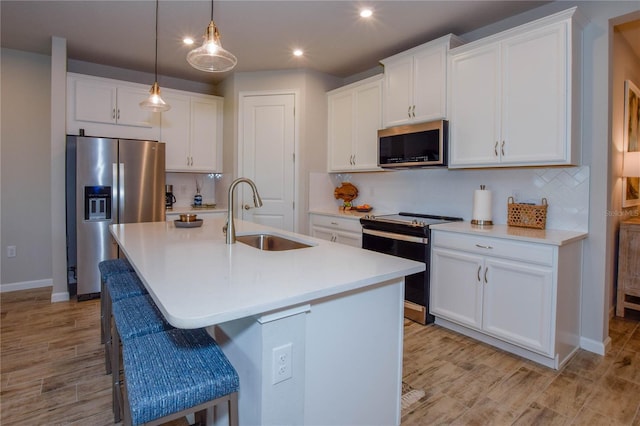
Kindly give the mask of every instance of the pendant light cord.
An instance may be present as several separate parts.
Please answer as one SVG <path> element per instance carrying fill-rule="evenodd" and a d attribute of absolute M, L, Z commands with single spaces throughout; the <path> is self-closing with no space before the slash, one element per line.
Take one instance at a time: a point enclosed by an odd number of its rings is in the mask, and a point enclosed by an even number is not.
<path fill-rule="evenodd" d="M 158 63 L 158 14 L 158 6 L 159 0 L 156 0 L 155 22 L 155 66 L 154 70 L 155 74 L 155 80 L 157 83 L 158 77 L 158 73 L 157 69 Z"/>
<path fill-rule="evenodd" d="M 213 21 L 213 10 L 214 4 L 213 6 L 214 0 L 212 0 L 211 3 L 211 21 Z"/>

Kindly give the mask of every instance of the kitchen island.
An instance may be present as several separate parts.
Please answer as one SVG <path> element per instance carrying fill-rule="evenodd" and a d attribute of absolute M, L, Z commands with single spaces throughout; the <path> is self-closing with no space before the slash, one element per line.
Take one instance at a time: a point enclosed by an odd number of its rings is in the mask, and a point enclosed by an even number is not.
<path fill-rule="evenodd" d="M 184 328 L 208 327 L 240 375 L 239 407 L 241 424 L 261 425 L 274 424 L 399 424 L 402 366 L 404 276 L 425 270 L 424 264 L 240 221 L 236 222 L 237 236 L 262 232 L 279 235 L 311 245 L 305 248 L 283 251 L 263 251 L 242 243 L 226 245 L 222 231 L 226 219 L 206 219 L 200 228 L 176 228 L 174 222 L 113 225 L 110 229 L 121 249 L 133 266 L 166 319 L 175 327 Z"/>

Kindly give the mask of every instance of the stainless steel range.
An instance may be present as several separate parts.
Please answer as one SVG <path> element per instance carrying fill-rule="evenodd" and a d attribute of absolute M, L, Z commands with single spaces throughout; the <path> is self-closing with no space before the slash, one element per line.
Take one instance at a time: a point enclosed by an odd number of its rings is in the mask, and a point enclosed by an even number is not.
<path fill-rule="evenodd" d="M 422 262 L 426 264 L 426 271 L 405 277 L 405 317 L 423 324 L 432 323 L 434 319 L 429 313 L 430 246 L 430 226 L 436 224 L 463 220 L 463 218 L 402 212 L 398 214 L 377 216 L 367 215 L 360 219 L 363 230 L 363 237 L 362 248 L 374 251 Z"/>

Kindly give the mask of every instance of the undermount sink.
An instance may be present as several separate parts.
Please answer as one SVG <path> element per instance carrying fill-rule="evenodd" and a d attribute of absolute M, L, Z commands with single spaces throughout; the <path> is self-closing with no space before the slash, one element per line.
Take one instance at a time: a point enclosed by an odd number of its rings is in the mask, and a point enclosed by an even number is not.
<path fill-rule="evenodd" d="M 268 251 L 282 251 L 312 247 L 311 245 L 283 237 L 275 234 L 260 233 L 258 234 L 238 235 L 236 238 L 237 241 L 258 249 Z"/>

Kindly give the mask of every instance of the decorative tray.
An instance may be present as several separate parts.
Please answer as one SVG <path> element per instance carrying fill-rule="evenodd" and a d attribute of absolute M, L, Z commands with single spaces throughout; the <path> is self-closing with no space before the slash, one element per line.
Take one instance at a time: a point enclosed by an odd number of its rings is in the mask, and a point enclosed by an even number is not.
<path fill-rule="evenodd" d="M 358 212 L 369 212 L 373 210 L 373 207 L 362 208 L 356 207 L 352 207 L 352 209 Z"/>
<path fill-rule="evenodd" d="M 175 227 L 180 228 L 192 228 L 199 227 L 203 224 L 203 219 L 197 219 L 194 221 L 189 222 L 178 220 L 174 220 Z"/>

